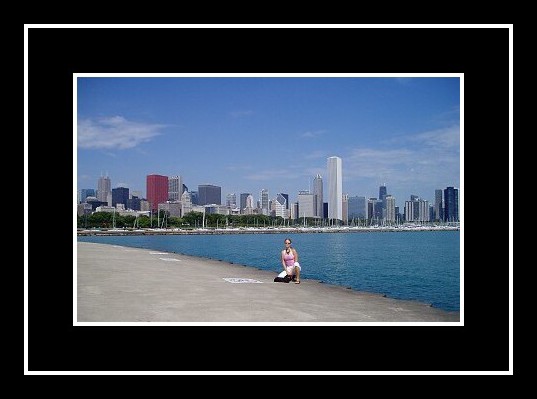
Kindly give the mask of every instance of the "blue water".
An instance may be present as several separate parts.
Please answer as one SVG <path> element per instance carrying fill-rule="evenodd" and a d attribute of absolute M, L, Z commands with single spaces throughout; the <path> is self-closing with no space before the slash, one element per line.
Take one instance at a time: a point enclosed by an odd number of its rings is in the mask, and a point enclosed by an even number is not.
<path fill-rule="evenodd" d="M 326 283 L 348 287 L 356 290 L 384 294 L 390 298 L 417 300 L 441 309 L 452 311 L 460 311 L 460 231 L 420 231 L 414 232 L 309 233 L 290 234 L 167 235 L 139 236 L 79 236 L 77 241 L 104 243 L 186 254 L 241 264 L 265 270 L 274 271 L 275 275 L 281 271 L 280 252 L 283 248 L 284 239 L 289 236 L 298 252 L 302 269 L 301 278 L 320 280 Z"/>

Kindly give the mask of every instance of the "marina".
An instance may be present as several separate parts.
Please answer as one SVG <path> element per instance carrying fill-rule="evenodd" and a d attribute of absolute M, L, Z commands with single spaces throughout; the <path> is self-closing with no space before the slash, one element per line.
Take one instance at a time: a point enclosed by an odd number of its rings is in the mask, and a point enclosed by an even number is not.
<path fill-rule="evenodd" d="M 460 231 L 460 227 L 458 223 L 455 225 L 410 225 L 388 226 L 370 226 L 366 227 L 360 226 L 320 227 L 264 227 L 210 228 L 184 229 L 178 228 L 155 228 L 137 229 L 133 228 L 111 229 L 77 229 L 77 236 L 108 235 L 210 235 L 233 234 L 276 234 L 287 233 L 291 234 L 308 233 L 343 233 L 378 232 L 400 232 L 433 231 Z"/>

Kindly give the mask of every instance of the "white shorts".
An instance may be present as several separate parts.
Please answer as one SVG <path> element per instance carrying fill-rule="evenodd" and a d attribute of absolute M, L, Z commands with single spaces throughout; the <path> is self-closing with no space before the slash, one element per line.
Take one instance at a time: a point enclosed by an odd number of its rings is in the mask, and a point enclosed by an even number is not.
<path fill-rule="evenodd" d="M 300 271 L 301 271 L 301 267 L 299 263 L 298 262 L 294 262 L 296 263 L 292 266 L 287 266 L 286 269 L 279 274 L 278 277 L 285 277 L 288 273 L 288 271 L 290 275 L 295 274 L 294 271 L 295 267 L 296 268 Z"/>
<path fill-rule="evenodd" d="M 295 262 L 293 266 L 287 266 L 286 268 L 289 273 L 290 274 L 294 274 L 294 269 L 299 269 L 297 270 L 301 271 L 301 267 L 299 263 L 297 262 Z"/>

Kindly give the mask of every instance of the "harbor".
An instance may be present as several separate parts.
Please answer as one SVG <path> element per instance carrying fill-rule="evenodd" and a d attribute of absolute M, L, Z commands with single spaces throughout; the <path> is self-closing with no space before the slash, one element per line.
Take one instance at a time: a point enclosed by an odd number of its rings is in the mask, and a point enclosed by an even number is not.
<path fill-rule="evenodd" d="M 291 234 L 308 233 L 348 233 L 381 232 L 436 231 L 460 231 L 460 226 L 458 225 L 413 225 L 391 226 L 373 226 L 365 227 L 361 226 L 321 227 L 250 227 L 228 228 L 200 228 L 192 229 L 170 228 L 153 228 L 137 229 L 133 228 L 109 229 L 77 229 L 77 236 L 108 235 L 159 235 L 163 234 L 172 235 L 209 235 L 232 234 L 278 234 L 287 233 Z"/>

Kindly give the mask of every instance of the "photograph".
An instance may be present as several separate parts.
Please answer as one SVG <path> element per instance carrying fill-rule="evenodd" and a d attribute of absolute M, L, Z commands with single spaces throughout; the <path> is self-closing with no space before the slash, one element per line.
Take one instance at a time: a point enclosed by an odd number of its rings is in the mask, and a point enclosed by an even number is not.
<path fill-rule="evenodd" d="M 76 76 L 76 160 L 77 252 L 76 323 L 211 323 L 461 323 L 461 166 L 460 145 L 462 125 L 460 115 L 463 76 L 295 76 L 86 76 Z M 274 279 L 283 269 L 291 281 Z M 240 279 L 241 287 L 225 283 L 228 278 Z M 291 282 L 301 287 L 292 287 L 274 282 Z"/>
<path fill-rule="evenodd" d="M 513 364 L 513 152 L 513 25 L 144 25 L 117 24 L 91 25 L 26 24 L 24 34 L 24 374 L 310 375 L 516 374 L 521 366 Z"/>

